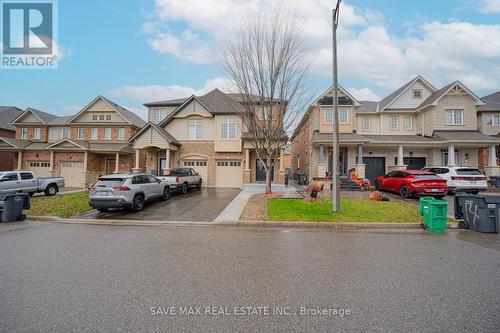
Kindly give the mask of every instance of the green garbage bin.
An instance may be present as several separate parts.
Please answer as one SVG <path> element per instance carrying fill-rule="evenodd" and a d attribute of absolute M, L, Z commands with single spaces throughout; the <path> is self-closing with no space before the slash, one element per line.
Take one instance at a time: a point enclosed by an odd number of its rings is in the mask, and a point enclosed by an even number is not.
<path fill-rule="evenodd" d="M 424 206 L 428 205 L 428 203 L 435 199 L 431 197 L 421 197 L 419 201 L 419 214 L 420 216 L 424 216 Z"/>
<path fill-rule="evenodd" d="M 422 211 L 423 209 L 424 224 L 426 229 L 432 232 L 445 232 L 446 227 L 448 204 L 445 200 L 439 200 L 432 198 L 432 200 L 426 202 L 423 206 Z"/>

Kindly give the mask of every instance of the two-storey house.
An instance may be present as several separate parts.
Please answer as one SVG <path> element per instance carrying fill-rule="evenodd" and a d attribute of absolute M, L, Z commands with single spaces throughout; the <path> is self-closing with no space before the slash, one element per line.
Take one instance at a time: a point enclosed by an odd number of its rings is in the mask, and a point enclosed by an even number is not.
<path fill-rule="evenodd" d="M 186 167 L 195 169 L 203 178 L 203 186 L 232 187 L 241 187 L 246 183 L 265 181 L 265 173 L 263 165 L 256 155 L 255 149 L 245 130 L 241 116 L 242 104 L 244 100 L 237 94 L 228 94 L 216 89 L 204 95 L 144 104 L 149 110 L 148 123 L 136 134 L 129 140 L 135 152 L 135 161 L 134 172 L 146 172 L 160 175 L 169 173 L 170 169 L 174 167 Z M 284 183 L 284 152 L 282 149 L 280 159 L 273 171 L 273 181 L 277 183 Z M 273 105 L 258 109 L 266 111 L 257 114 L 265 117 L 266 112 L 273 112 Z"/>
<path fill-rule="evenodd" d="M 16 107 L 10 106 L 0 106 L 0 136 L 2 137 L 15 138 L 16 130 L 15 126 L 10 123 L 24 111 Z M 0 171 L 7 171 L 11 170 L 15 167 L 15 163 L 16 159 L 15 153 L 11 152 L 0 152 Z"/>
<path fill-rule="evenodd" d="M 60 117 L 29 107 L 12 122 L 16 129 L 16 138 L 0 137 L 0 152 L 14 152 L 17 157 L 17 169 L 34 171 L 39 176 L 64 176 L 67 187 L 82 187 L 95 181 L 99 175 L 117 172 L 130 172 L 134 164 L 132 150 L 128 142 L 129 138 L 139 131 L 146 122 L 134 113 L 99 95 L 85 107 L 75 115 Z"/>
<path fill-rule="evenodd" d="M 456 165 L 482 167 L 488 175 L 499 174 L 499 168 L 496 161 L 496 145 L 500 143 L 500 138 L 491 136 L 492 132 L 483 133 L 481 110 L 485 103 L 463 84 L 456 81 L 440 89 L 436 88 L 422 77 L 418 76 L 380 101 L 358 101 L 343 88 L 339 87 L 339 104 L 340 154 L 339 158 L 341 175 L 346 175 L 351 168 L 355 168 L 360 176 L 374 181 L 376 177 L 396 169 L 419 169 L 427 165 Z M 324 179 L 331 175 L 332 166 L 333 114 L 333 96 L 331 87 L 319 97 L 308 109 L 292 136 L 292 173 L 305 172 L 312 178 Z M 480 165 L 480 151 L 488 154 L 488 164 Z"/>

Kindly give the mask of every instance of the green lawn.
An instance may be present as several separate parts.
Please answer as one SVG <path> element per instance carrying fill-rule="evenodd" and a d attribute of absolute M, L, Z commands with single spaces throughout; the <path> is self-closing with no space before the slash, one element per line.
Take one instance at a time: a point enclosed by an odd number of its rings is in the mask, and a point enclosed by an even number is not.
<path fill-rule="evenodd" d="M 268 208 L 268 219 L 272 221 L 303 221 L 346 222 L 391 222 L 408 223 L 423 222 L 422 218 L 418 215 L 418 208 L 417 206 L 398 201 L 381 202 L 357 199 L 341 199 L 341 211 L 337 213 L 331 213 L 332 200 L 328 200 L 311 202 L 302 200 L 292 199 L 269 199 L 267 204 Z"/>
<path fill-rule="evenodd" d="M 59 195 L 48 197 L 44 196 L 31 198 L 31 209 L 25 212 L 27 216 L 47 216 L 70 217 L 90 210 L 88 193 L 84 191 L 85 192 L 80 192 L 71 194 Z"/>

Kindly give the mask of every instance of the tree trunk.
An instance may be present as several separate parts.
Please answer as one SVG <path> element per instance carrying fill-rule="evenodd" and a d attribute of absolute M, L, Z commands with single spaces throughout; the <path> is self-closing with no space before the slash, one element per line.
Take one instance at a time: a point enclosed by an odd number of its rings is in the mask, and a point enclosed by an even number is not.
<path fill-rule="evenodd" d="M 271 174 L 272 168 L 268 166 L 267 165 L 266 174 L 266 191 L 265 189 L 266 194 L 270 194 L 272 193 L 271 178 Z"/>

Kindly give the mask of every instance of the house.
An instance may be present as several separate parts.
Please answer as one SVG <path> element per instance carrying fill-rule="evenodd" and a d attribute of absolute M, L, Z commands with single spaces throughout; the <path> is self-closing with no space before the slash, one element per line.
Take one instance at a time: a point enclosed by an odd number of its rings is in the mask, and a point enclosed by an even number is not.
<path fill-rule="evenodd" d="M 480 106 L 477 108 L 478 116 L 478 122 L 479 130 L 484 133 L 488 135 L 500 136 L 500 91 L 481 98 L 485 104 Z M 479 163 L 479 167 L 485 167 L 488 165 L 489 155 L 489 150 L 484 148 L 479 151 L 480 158 Z M 497 146 L 497 152 L 500 150 L 499 146 Z M 498 152 L 497 155 L 498 158 Z"/>
<path fill-rule="evenodd" d="M 489 104 L 496 106 L 495 102 L 485 102 L 459 81 L 453 82 L 438 90 L 423 77 L 418 76 L 387 96 L 380 101 L 357 101 L 347 90 L 340 86 L 338 90 L 340 145 L 339 159 L 341 175 L 346 175 L 351 168 L 355 168 L 360 176 L 374 181 L 376 177 L 397 169 L 418 169 L 428 165 L 456 165 L 480 167 L 489 175 L 499 175 L 500 169 L 496 161 L 496 147 L 500 142 L 500 138 L 492 135 L 494 131 L 485 128 L 481 123 L 487 110 L 481 110 Z M 305 172 L 313 179 L 323 179 L 332 171 L 333 110 L 333 97 L 331 87 L 315 100 L 306 111 L 292 137 L 292 173 Z M 484 164 L 480 163 L 480 153 L 486 151 L 489 156 Z"/>
<path fill-rule="evenodd" d="M 245 103 L 245 99 L 237 94 L 228 94 L 216 89 L 204 95 L 143 104 L 149 109 L 148 123 L 137 133 L 130 140 L 135 156 L 134 172 L 146 172 L 159 175 L 168 174 L 172 167 L 191 167 L 203 176 L 203 186 L 230 187 L 241 187 L 246 183 L 265 181 L 265 171 L 261 162 L 258 158 L 250 136 L 245 130 L 241 116 L 241 103 Z M 272 173 L 273 181 L 277 183 L 284 183 L 284 150 L 282 150 L 279 159 Z M 267 110 L 272 111 L 274 106 L 263 106 Z"/>
<path fill-rule="evenodd" d="M 13 120 L 12 124 L 15 128 L 15 138 L 0 136 L 0 152 L 6 152 L 15 153 L 17 160 L 16 169 L 35 171 L 38 176 L 64 176 L 67 187 L 81 187 L 95 181 L 99 175 L 117 172 L 129 172 L 134 164 L 134 156 L 128 140 L 144 126 L 145 121 L 132 112 L 127 110 L 104 97 L 98 96 L 75 115 L 60 117 L 32 108 L 28 108 Z"/>
<path fill-rule="evenodd" d="M 10 106 L 0 106 L 0 136 L 5 137 L 11 138 L 15 138 L 15 134 L 16 132 L 15 127 L 11 123 L 14 119 L 18 117 L 23 111 L 16 107 Z M 15 154 L 11 152 L 0 152 L 0 171 L 4 171 L 13 170 L 15 166 Z"/>

